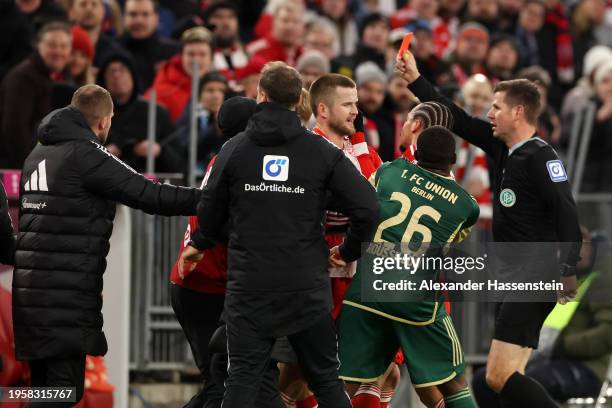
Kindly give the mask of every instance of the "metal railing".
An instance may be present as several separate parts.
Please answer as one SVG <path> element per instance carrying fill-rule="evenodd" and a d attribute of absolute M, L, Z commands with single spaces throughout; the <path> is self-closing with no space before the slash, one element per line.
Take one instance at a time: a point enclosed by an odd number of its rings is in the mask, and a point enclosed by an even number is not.
<path fill-rule="evenodd" d="M 132 213 L 132 229 L 133 233 L 132 244 L 133 251 L 132 266 L 132 290 L 130 360 L 131 369 L 142 370 L 167 369 L 183 369 L 194 364 L 184 335 L 171 307 L 169 284 L 169 276 L 183 238 L 187 222 L 186 217 L 165 217 L 148 215 L 134 209 Z"/>

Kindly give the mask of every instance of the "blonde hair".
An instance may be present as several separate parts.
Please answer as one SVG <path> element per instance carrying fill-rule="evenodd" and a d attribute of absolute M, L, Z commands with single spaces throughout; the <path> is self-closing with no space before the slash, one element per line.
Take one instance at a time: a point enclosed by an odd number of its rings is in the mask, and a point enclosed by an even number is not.
<path fill-rule="evenodd" d="M 193 43 L 206 43 L 212 47 L 212 33 L 207 29 L 203 27 L 194 27 L 184 31 L 181 36 L 181 46 L 183 47 L 188 44 Z"/>
<path fill-rule="evenodd" d="M 297 106 L 296 109 L 302 124 L 305 128 L 311 118 L 312 114 L 312 110 L 310 104 L 310 95 L 309 91 L 302 87 L 300 101 Z"/>

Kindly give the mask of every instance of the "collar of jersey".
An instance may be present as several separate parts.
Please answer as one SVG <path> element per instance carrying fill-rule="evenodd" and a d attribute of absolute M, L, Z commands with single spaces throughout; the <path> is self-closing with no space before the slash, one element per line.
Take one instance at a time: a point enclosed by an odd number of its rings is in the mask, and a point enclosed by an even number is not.
<path fill-rule="evenodd" d="M 509 156 L 515 151 L 528 142 L 537 139 L 543 141 L 542 139 L 536 136 L 537 137 L 532 137 L 517 143 L 510 147 L 508 151 L 508 156 Z"/>

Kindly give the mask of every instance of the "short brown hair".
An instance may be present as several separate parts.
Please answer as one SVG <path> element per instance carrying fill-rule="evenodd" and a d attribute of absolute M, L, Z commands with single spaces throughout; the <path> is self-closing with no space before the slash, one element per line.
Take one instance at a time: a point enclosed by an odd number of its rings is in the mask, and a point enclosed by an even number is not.
<path fill-rule="evenodd" d="M 44 24 L 37 34 L 36 38 L 39 43 L 45 34 L 50 32 L 61 31 L 65 33 L 72 38 L 72 34 L 70 26 L 68 23 L 61 21 L 54 21 Z"/>
<path fill-rule="evenodd" d="M 281 105 L 289 109 L 293 108 L 299 103 L 302 90 L 302 80 L 300 74 L 292 67 L 281 61 L 275 61 L 265 64 L 261 72 L 261 76 L 259 82 L 259 89 L 263 91 L 268 97 L 270 101 Z"/>
<path fill-rule="evenodd" d="M 513 79 L 515 80 L 502 81 L 494 88 L 494 92 L 501 92 L 505 93 L 504 102 L 511 107 L 522 105 L 524 108 L 526 121 L 532 125 L 536 125 L 541 108 L 540 94 L 536 85 L 532 82 L 526 79 Z"/>
<path fill-rule="evenodd" d="M 323 103 L 328 106 L 331 106 L 333 102 L 332 98 L 336 88 L 356 88 L 355 82 L 349 77 L 339 74 L 332 74 L 323 75 L 313 82 L 310 88 L 310 102 L 312 111 L 316 118 L 317 115 L 317 107 L 319 103 Z"/>
<path fill-rule="evenodd" d="M 90 85 L 85 85 L 76 90 L 71 101 L 71 106 L 75 108 L 83 114 L 89 126 L 92 127 L 96 125 L 100 119 L 111 114 L 113 110 L 113 104 L 111 95 L 107 90 L 97 85 L 89 84 Z"/>

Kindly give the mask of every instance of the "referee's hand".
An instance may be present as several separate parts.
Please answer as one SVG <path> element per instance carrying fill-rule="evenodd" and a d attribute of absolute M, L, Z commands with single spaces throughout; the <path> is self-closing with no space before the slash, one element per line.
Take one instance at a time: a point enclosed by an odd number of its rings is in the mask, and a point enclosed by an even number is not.
<path fill-rule="evenodd" d="M 576 296 L 577 290 L 577 283 L 576 275 L 570 276 L 561 276 L 561 282 L 563 285 L 563 290 L 557 292 L 557 302 L 563 305 L 567 303 L 572 300 Z"/>
<path fill-rule="evenodd" d="M 419 78 L 420 74 L 418 70 L 416 61 L 414 55 L 410 51 L 406 51 L 402 57 L 403 58 L 396 57 L 396 61 L 395 70 L 399 75 L 402 78 L 410 84 Z"/>
<path fill-rule="evenodd" d="M 203 252 L 189 245 L 187 245 L 181 254 L 178 263 L 178 272 L 181 279 L 184 280 L 188 274 L 194 270 L 196 266 L 203 257 L 204 256 Z"/>

